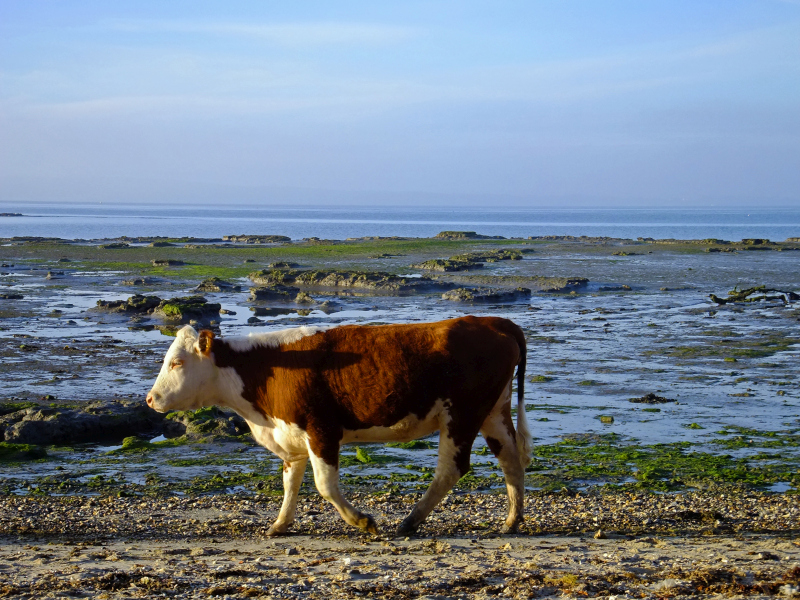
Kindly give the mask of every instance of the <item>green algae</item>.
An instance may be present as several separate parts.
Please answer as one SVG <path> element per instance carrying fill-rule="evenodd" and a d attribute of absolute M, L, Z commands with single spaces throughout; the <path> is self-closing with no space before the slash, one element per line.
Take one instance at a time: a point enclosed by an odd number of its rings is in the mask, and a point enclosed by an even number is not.
<path fill-rule="evenodd" d="M 138 453 L 161 449 L 177 447 L 190 443 L 186 437 L 181 437 L 152 442 L 148 440 L 134 436 L 123 438 L 122 447 L 110 451 L 105 454 L 112 455 L 132 453 Z"/>
<path fill-rule="evenodd" d="M 437 447 L 437 444 L 433 442 L 425 440 L 414 440 L 406 442 L 391 442 L 386 444 L 387 447 L 411 450 L 432 449 Z"/>
<path fill-rule="evenodd" d="M 31 444 L 24 444 L 5 442 L 0 442 L 0 462 L 16 462 L 37 460 L 47 458 L 47 452 L 43 447 Z"/>
<path fill-rule="evenodd" d="M 5 403 L 0 403 L 0 416 L 1 416 L 29 408 L 38 407 L 39 405 L 34 402 L 9 402 Z"/>
<path fill-rule="evenodd" d="M 544 489 L 604 484 L 656 491 L 672 491 L 720 484 L 762 488 L 778 482 L 792 482 L 796 489 L 799 483 L 797 459 L 785 458 L 779 461 L 776 455 L 758 455 L 736 458 L 730 455 L 693 451 L 689 442 L 649 445 L 620 445 L 620 438 L 614 434 L 572 436 L 558 443 L 533 447 L 534 462 L 526 469 L 528 483 Z"/>

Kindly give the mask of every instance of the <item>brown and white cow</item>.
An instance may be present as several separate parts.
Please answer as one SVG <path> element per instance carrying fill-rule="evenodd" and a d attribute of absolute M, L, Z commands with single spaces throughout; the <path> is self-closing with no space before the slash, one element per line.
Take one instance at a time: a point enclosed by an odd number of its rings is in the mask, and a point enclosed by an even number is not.
<path fill-rule="evenodd" d="M 347 523 L 377 534 L 375 520 L 351 506 L 339 490 L 339 453 L 341 444 L 357 442 L 409 441 L 440 431 L 437 468 L 430 487 L 398 529 L 398 534 L 412 533 L 469 468 L 471 448 L 480 431 L 504 472 L 510 507 L 504 530 L 514 532 L 523 520 L 524 470 L 530 459 L 530 440 L 522 395 L 527 349 L 522 329 L 505 318 L 469 316 L 440 322 L 373 326 L 301 327 L 243 337 L 217 338 L 208 330 L 181 329 L 167 353 L 160 374 L 145 401 L 158 412 L 194 409 L 214 404 L 233 409 L 249 423 L 255 440 L 284 460 L 284 501 L 269 535 L 285 534 L 294 519 L 298 492 L 307 462 L 310 457 L 316 486 L 322 496 L 333 504 Z M 511 416 L 512 380 L 517 367 L 517 431 Z"/>

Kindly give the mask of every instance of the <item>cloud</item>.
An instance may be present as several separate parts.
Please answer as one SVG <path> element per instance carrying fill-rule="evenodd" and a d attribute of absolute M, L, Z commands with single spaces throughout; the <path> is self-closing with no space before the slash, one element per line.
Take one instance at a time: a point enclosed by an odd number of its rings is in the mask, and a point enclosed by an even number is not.
<path fill-rule="evenodd" d="M 310 23 L 255 24 L 231 22 L 219 22 L 147 20 L 113 20 L 106 23 L 112 30 L 139 33 L 169 33 L 260 38 L 280 45 L 291 46 L 346 45 L 383 45 L 401 42 L 419 35 L 419 30 L 407 27 L 365 23 L 330 22 Z"/>

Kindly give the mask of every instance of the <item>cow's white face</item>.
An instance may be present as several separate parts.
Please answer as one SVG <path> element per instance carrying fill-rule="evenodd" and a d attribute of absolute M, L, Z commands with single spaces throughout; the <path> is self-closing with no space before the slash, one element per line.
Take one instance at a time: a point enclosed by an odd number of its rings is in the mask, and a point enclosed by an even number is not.
<path fill-rule="evenodd" d="M 179 331 L 165 357 L 161 370 L 155 383 L 146 398 L 147 404 L 158 412 L 167 412 L 171 410 L 192 410 L 215 403 L 217 371 L 209 352 L 213 335 L 210 331 L 197 332 L 192 327 L 187 325 Z"/>

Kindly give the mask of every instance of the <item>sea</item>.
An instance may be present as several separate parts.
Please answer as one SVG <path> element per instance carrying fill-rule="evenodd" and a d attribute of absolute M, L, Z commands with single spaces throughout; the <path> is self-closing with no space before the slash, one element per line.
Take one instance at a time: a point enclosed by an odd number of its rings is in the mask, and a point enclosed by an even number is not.
<path fill-rule="evenodd" d="M 800 209 L 724 209 L 542 208 L 528 208 L 428 206 L 256 206 L 112 204 L 16 203 L 0 202 L 0 213 L 18 214 L 23 216 L 0 216 L 0 238 L 31 236 L 86 240 L 144 236 L 219 238 L 228 235 L 284 235 L 296 240 L 313 237 L 339 240 L 369 236 L 430 237 L 444 230 L 473 231 L 483 235 L 523 238 L 551 235 L 562 236 L 603 236 L 619 238 L 698 239 L 714 238 L 735 241 L 747 238 L 763 238 L 778 241 L 800 236 Z"/>

